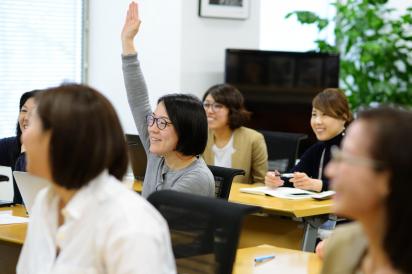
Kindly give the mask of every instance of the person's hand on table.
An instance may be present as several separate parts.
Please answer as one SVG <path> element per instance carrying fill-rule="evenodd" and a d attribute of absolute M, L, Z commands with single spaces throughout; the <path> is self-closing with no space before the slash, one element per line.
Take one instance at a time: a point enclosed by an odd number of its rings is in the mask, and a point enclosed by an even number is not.
<path fill-rule="evenodd" d="M 270 171 L 266 173 L 265 180 L 265 185 L 269 187 L 273 187 L 274 188 L 282 186 L 284 183 L 284 182 L 280 177 L 280 173 L 276 170 L 274 171 Z"/>
<path fill-rule="evenodd" d="M 300 172 L 295 172 L 293 177 L 289 180 L 293 184 L 295 188 L 297 188 L 305 190 L 320 192 L 322 189 L 322 181 L 317 179 L 313 179 L 309 177 L 306 173 Z"/>

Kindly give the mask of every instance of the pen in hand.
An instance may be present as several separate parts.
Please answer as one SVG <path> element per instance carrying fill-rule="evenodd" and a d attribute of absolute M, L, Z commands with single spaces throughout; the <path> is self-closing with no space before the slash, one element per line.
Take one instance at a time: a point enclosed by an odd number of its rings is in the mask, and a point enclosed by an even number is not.
<path fill-rule="evenodd" d="M 255 257 L 254 261 L 257 263 L 263 262 L 269 260 L 274 259 L 275 257 L 275 255 L 267 255 L 263 256 Z"/>

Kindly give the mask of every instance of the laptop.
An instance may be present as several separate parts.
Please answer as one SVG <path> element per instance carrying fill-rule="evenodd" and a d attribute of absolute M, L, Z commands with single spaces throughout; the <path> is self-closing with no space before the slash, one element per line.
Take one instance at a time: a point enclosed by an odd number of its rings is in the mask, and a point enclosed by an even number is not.
<path fill-rule="evenodd" d="M 42 189 L 50 185 L 48 181 L 32 175 L 26 172 L 14 171 L 13 174 L 17 185 L 22 197 L 24 204 L 29 215 L 30 215 L 37 193 Z"/>
<path fill-rule="evenodd" d="M 128 151 L 132 169 L 133 173 L 134 176 L 136 180 L 143 180 L 145 175 L 146 168 L 147 162 L 147 156 L 144 148 L 140 139 L 138 135 L 128 134 L 126 134 L 126 139 L 128 147 Z"/>
<path fill-rule="evenodd" d="M 10 178 L 12 175 L 12 171 L 10 167 L 2 166 L 0 166 L 0 207 L 5 207 L 13 205 L 13 184 Z"/>

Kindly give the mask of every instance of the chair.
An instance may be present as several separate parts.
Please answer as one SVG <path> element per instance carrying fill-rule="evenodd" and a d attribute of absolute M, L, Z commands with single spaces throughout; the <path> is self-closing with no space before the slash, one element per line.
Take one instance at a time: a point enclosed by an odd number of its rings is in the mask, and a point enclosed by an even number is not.
<path fill-rule="evenodd" d="M 215 181 L 215 197 L 220 198 L 228 200 L 232 183 L 234 177 L 238 175 L 245 175 L 245 171 L 240 169 L 227 168 L 223 167 L 208 165 L 208 166 L 212 173 L 214 177 Z"/>
<path fill-rule="evenodd" d="M 264 131 L 260 131 L 263 135 L 265 139 L 267 145 L 269 170 L 277 170 L 281 172 L 286 172 L 290 170 L 294 167 L 299 149 L 300 142 L 308 137 L 306 134 L 292 133 L 272 131 Z"/>
<path fill-rule="evenodd" d="M 243 217 L 248 214 L 258 212 L 262 208 L 255 206 L 251 206 L 233 203 L 220 199 L 169 190 L 163 190 L 152 193 L 147 200 L 161 213 L 168 223 L 171 236 L 173 250 L 177 265 L 178 273 L 203 273 L 226 274 L 231 273 L 235 258 Z"/>

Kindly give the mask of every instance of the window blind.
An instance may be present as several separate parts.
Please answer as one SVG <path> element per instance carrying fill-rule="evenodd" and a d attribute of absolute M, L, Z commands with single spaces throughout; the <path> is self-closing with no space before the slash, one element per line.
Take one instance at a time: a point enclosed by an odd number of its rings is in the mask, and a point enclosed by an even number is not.
<path fill-rule="evenodd" d="M 82 82 L 83 68 L 83 39 L 84 15 L 83 0 L 38 0 L 34 1 L 26 0 L 0 0 L 0 138 L 15 136 L 15 130 L 19 108 L 19 99 L 24 92 L 58 85 L 64 82 Z"/>

